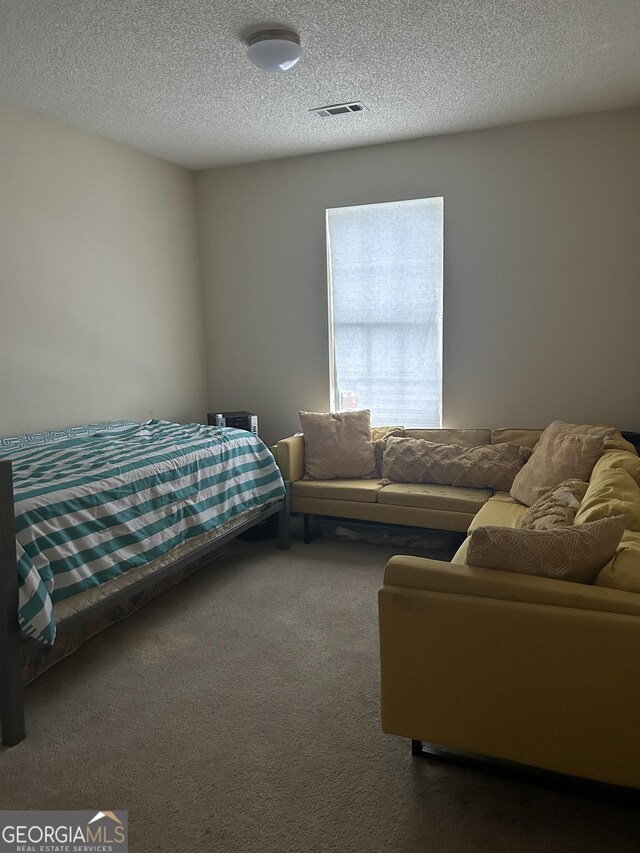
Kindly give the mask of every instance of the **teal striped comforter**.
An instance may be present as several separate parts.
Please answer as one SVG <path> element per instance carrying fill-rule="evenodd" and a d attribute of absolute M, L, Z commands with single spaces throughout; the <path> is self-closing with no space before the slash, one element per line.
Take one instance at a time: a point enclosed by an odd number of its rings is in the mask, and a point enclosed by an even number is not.
<path fill-rule="evenodd" d="M 19 621 L 25 633 L 46 644 L 54 643 L 56 630 L 53 606 L 58 602 L 163 556 L 176 546 L 207 533 L 242 512 L 275 501 L 284 494 L 284 485 L 272 455 L 260 439 L 245 431 L 153 420 L 142 423 L 124 422 L 86 432 L 63 434 L 53 440 L 26 436 L 0 442 L 0 457 L 13 461 L 19 589 Z"/>

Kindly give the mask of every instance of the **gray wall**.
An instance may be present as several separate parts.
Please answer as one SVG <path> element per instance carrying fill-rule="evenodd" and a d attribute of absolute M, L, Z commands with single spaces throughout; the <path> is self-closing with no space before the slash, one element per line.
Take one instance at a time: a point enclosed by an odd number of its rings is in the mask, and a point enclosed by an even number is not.
<path fill-rule="evenodd" d="M 178 420 L 200 419 L 205 411 L 205 365 L 197 241 L 195 182 L 193 173 L 91 133 L 8 104 L 0 104 L 0 436 L 104 419 L 159 417 Z"/>
<path fill-rule="evenodd" d="M 541 426 L 553 419 L 613 423 L 627 429 L 640 429 L 640 286 L 638 246 L 640 227 L 640 111 L 636 108 L 207 171 L 198 174 L 209 402 L 212 409 L 247 408 L 260 413 L 263 437 L 269 442 L 298 430 L 297 410 L 326 410 L 329 400 L 324 212 L 327 207 L 438 195 L 445 197 L 444 426 Z"/>

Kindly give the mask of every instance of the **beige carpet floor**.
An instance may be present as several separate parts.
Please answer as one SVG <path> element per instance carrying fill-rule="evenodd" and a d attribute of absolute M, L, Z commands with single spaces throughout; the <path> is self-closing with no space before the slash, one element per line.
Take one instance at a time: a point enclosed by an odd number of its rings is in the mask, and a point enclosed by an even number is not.
<path fill-rule="evenodd" d="M 27 688 L 28 740 L 11 750 L 0 751 L 0 808 L 128 809 L 132 851 L 243 853 L 361 853 L 487 851 L 506 853 L 560 851 L 621 853 L 640 850 L 640 815 L 625 807 L 598 803 L 458 768 L 411 758 L 408 741 L 381 733 L 379 718 L 376 596 L 386 560 L 397 548 L 320 539 L 307 546 L 295 541 L 290 552 L 278 552 L 271 543 L 235 543 L 230 552 L 122 623 L 109 629 Z"/>

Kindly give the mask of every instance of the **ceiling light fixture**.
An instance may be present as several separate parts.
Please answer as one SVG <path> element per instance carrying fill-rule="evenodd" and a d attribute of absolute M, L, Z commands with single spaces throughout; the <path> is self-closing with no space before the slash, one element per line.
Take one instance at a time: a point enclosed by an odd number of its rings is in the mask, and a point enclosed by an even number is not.
<path fill-rule="evenodd" d="M 263 70 L 274 73 L 280 73 L 292 69 L 298 62 L 303 54 L 300 38 L 294 31 L 270 29 L 257 32 L 250 36 L 247 41 L 247 56 L 252 63 Z"/>

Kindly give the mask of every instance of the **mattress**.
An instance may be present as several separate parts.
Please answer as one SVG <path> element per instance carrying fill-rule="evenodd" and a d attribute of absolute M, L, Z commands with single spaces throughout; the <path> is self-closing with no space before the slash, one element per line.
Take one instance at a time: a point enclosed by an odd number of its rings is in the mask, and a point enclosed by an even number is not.
<path fill-rule="evenodd" d="M 168 589 L 184 580 L 199 569 L 204 571 L 227 550 L 227 540 L 216 545 L 225 536 L 239 529 L 241 525 L 257 516 L 264 510 L 260 507 L 244 511 L 214 531 L 176 549 L 171 559 L 165 558 L 121 575 L 106 583 L 80 593 L 54 606 L 57 633 L 55 644 L 49 645 L 25 638 L 23 645 L 23 682 L 27 684 L 61 660 L 73 653 L 90 638 L 131 615 Z M 160 570 L 188 556 L 194 555 L 193 561 L 166 573 Z M 134 589 L 122 600 L 115 604 L 114 593 L 129 589 L 145 578 L 145 584 Z M 194 553 L 204 546 L 212 547 L 204 556 L 198 557 Z M 86 610 L 86 618 L 81 621 L 71 619 Z M 100 610 L 95 610 L 94 605 L 104 603 Z"/>
<path fill-rule="evenodd" d="M 217 540 L 230 533 L 243 524 L 260 514 L 271 501 L 264 505 L 241 512 L 232 519 L 208 532 L 180 544 L 169 553 L 158 559 L 121 574 L 98 586 L 93 586 L 55 604 L 53 610 L 57 625 L 107 599 L 113 595 L 162 570 L 173 563 L 186 558 L 206 546 L 214 545 Z"/>
<path fill-rule="evenodd" d="M 19 621 L 25 634 L 49 645 L 55 641 L 56 618 L 67 618 L 82 594 L 99 597 L 120 578 L 132 572 L 131 579 L 180 558 L 215 536 L 217 530 L 245 512 L 261 508 L 281 498 L 285 487 L 272 455 L 260 439 L 247 431 L 192 424 L 184 425 L 152 420 L 141 423 L 123 422 L 64 431 L 58 438 L 47 434 L 4 439 L 0 446 L 0 456 L 13 461 L 19 591 Z"/>

